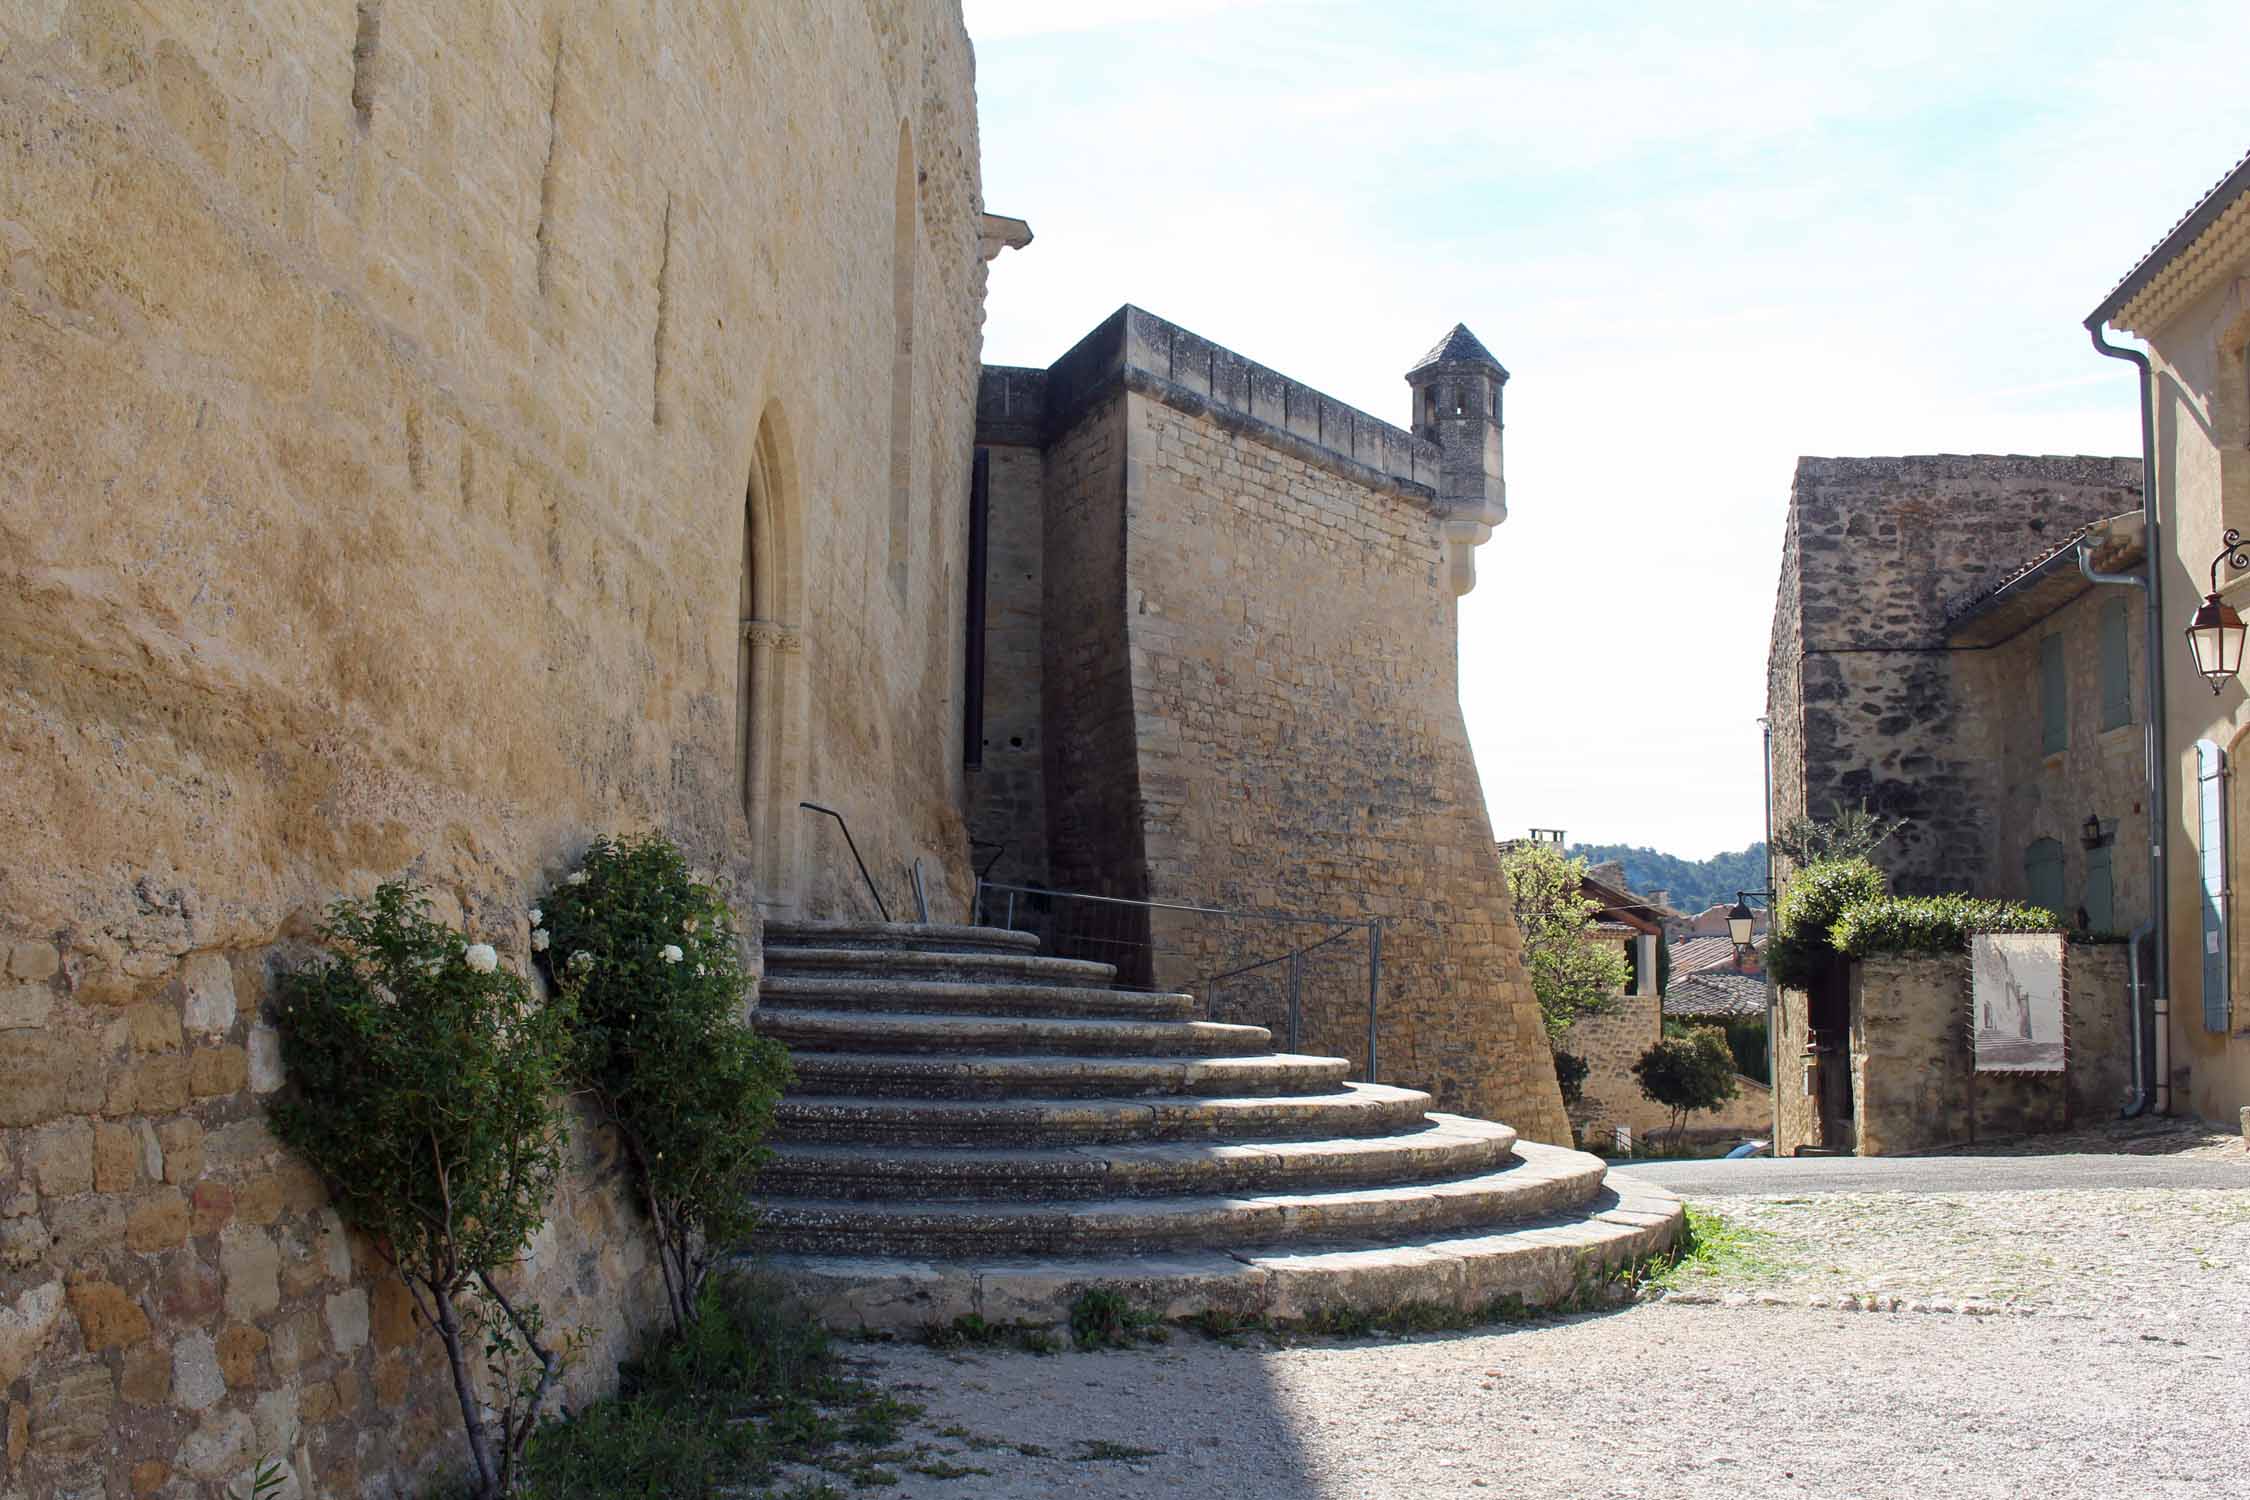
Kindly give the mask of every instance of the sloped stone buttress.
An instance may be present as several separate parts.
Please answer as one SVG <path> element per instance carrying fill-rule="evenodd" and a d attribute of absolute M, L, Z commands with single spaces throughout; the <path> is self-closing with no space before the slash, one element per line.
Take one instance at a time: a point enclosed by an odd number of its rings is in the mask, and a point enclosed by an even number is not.
<path fill-rule="evenodd" d="M 1115 990 L 1110 966 L 1041 956 L 1031 935 L 959 926 L 768 923 L 757 1028 L 790 1046 L 798 1080 L 778 1110 L 775 1158 L 762 1178 L 759 1244 L 742 1262 L 783 1276 L 835 1326 L 906 1330 L 974 1315 L 995 1323 L 1061 1323 L 1084 1291 L 1106 1286 L 1170 1319 L 1206 1313 L 1290 1321 L 1346 1310 L 1373 1314 L 1410 1302 L 1471 1314 L 1513 1299 L 1534 1307 L 1566 1299 L 1591 1276 L 1664 1249 L 1681 1223 L 1679 1200 L 1657 1188 L 1610 1188 L 1598 1157 L 1520 1141 L 1506 1125 L 1433 1112 L 1421 1091 L 1347 1081 L 1345 1060 L 1274 1053 L 1266 1029 L 1199 1021 L 1194 997 Z"/>

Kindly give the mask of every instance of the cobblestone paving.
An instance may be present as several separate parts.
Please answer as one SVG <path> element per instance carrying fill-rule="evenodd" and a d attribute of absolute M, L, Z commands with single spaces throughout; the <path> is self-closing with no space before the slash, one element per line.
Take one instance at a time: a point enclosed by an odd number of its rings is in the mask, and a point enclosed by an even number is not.
<path fill-rule="evenodd" d="M 1751 1232 L 1747 1254 L 1660 1300 L 1607 1313 L 1469 1333 L 1404 1339 L 1211 1342 L 1191 1333 L 1147 1351 L 1045 1356 L 866 1345 L 868 1372 L 928 1408 L 877 1493 L 911 1500 L 1196 1497 L 1200 1500 L 1441 1500 L 1488 1495 L 1585 1500 L 1946 1496 L 1950 1500 L 2250 1497 L 2236 1411 L 2250 1339 L 2250 1174 L 2245 1188 L 1729 1197 L 1709 1205 Z"/>

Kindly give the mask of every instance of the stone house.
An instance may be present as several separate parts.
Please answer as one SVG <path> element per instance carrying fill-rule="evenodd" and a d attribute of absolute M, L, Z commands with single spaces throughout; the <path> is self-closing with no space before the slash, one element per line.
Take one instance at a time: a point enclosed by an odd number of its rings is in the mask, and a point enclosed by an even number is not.
<path fill-rule="evenodd" d="M 2142 627 L 2133 591 L 2105 579 L 2137 565 L 2144 551 L 2136 517 L 2139 465 L 2118 459 L 1936 456 L 1898 459 L 1801 459 L 1792 494 L 1768 673 L 1775 823 L 1861 805 L 1908 822 L 1874 857 L 1900 894 L 1960 893 L 2040 903 L 2077 928 L 2122 935 L 2148 916 L 2143 866 L 2116 853 L 2145 847 L 2148 822 L 2141 743 L 2147 719 Z M 1841 980 L 1830 993 L 1780 992 L 1773 1046 L 1781 1096 L 1776 1148 L 1878 1146 L 1858 1112 L 1888 1085 L 1880 1027 L 1908 1021 L 1870 1021 Z M 2113 1078 L 2103 1046 L 2132 1049 L 2128 1031 L 2087 1028 L 2072 1065 L 2082 1078 Z M 2122 961 L 2101 996 L 2074 988 L 2074 1003 L 2104 1010 L 2127 1005 Z M 1912 990 L 1925 1003 L 1965 1014 L 1966 991 Z M 2027 1094 L 2023 1126 L 2062 1118 Z M 1978 1129 L 1999 1130 L 1991 1096 Z"/>
<path fill-rule="evenodd" d="M 977 413 L 986 545 L 980 745 L 969 779 L 969 823 L 991 878 L 1013 884 L 1199 906 L 1372 917 L 1383 921 L 1380 1078 L 1432 1090 L 1447 1107 L 1503 1117 L 1536 1139 L 1563 1139 L 1566 1128 L 1457 700 L 1456 599 L 1474 584 L 1473 551 L 1505 514 L 1501 450 L 1503 367 L 1461 326 L 1407 370 L 1413 426 L 1394 427 L 1136 307 L 1124 306 L 1048 368 L 986 368 Z M 1304 1046 L 1366 1064 L 1365 987 L 1308 1006 Z M 1127 951 L 1152 941 L 1146 931 L 1120 939 Z"/>
<path fill-rule="evenodd" d="M 2180 637 L 2212 583 L 2213 563 L 2236 531 L 2250 532 L 2250 268 L 2250 158 L 2243 159 L 2110 292 L 2085 322 L 2098 348 L 2140 367 L 2145 460 L 2153 481 L 2154 580 L 2165 636 L 2157 645 L 2162 677 L 2157 740 L 2165 816 L 2155 839 L 2164 873 L 2163 932 L 2152 1010 L 2165 1018 L 2155 1027 L 2149 1080 L 2155 1107 L 2229 1120 L 2250 1106 L 2250 951 L 2233 918 L 2232 892 L 2242 888 L 2250 857 L 2250 797 L 2236 768 L 2250 721 L 2241 680 L 2207 685 Z M 2249 573 L 2223 563 L 2216 570 L 2219 598 L 2240 611 Z M 2141 339 L 2147 354 L 2109 342 L 2104 329 Z"/>

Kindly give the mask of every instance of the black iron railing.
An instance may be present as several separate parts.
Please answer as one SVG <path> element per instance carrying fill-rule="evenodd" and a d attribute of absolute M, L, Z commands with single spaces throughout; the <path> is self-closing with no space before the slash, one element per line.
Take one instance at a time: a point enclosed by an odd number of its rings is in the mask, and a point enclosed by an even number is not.
<path fill-rule="evenodd" d="M 1113 964 L 1121 987 L 1196 995 L 1209 1019 L 1269 1026 L 1296 1053 L 1311 1045 L 1349 1055 L 1352 1031 L 1364 1023 L 1364 1080 L 1377 1081 L 1383 928 L 1379 920 L 1213 907 L 1058 891 L 979 879 L 973 914 L 975 924 L 1035 933 L 1046 953 Z"/>

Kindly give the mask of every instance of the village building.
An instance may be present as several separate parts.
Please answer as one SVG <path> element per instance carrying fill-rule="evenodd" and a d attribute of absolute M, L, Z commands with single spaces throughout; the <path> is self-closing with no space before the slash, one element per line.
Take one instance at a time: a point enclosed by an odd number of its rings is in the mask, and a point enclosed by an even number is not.
<path fill-rule="evenodd" d="M 2143 439 L 2153 487 L 2155 580 L 2165 636 L 2154 651 L 2162 671 L 2157 743 L 2165 817 L 2155 834 L 2164 873 L 2163 964 L 2155 973 L 2156 1004 L 2167 1013 L 2156 1033 L 2149 1080 L 2156 1107 L 2229 1120 L 2250 1108 L 2250 945 L 2233 917 L 2233 898 L 2250 870 L 2250 795 L 2237 768 L 2250 720 L 2239 675 L 2207 683 L 2182 636 L 2215 578 L 2218 602 L 2240 611 L 2250 572 L 2230 561 L 2235 534 L 2250 531 L 2250 379 L 2244 357 L 2250 343 L 2250 157 L 2214 186 L 2085 319 L 2099 349 L 2136 364 L 2142 384 Z M 2110 343 L 2106 330 L 2143 340 L 2147 355 Z M 2145 878 L 2146 860 L 2134 857 L 2135 878 Z"/>
<path fill-rule="evenodd" d="M 1793 486 L 1768 672 L 1775 824 L 1862 807 L 1906 823 L 1871 856 L 1900 895 L 1964 894 L 2042 905 L 2077 935 L 2110 942 L 2076 946 L 2070 1079 L 1979 1089 L 1967 1068 L 1967 983 L 1958 974 L 1869 992 L 1841 981 L 1817 994 L 1786 987 L 1777 996 L 1777 1149 L 1897 1150 L 2076 1122 L 2123 1107 L 2130 1091 L 2132 997 L 2122 939 L 2148 916 L 2144 863 L 2117 854 L 2145 847 L 2148 822 L 2141 746 L 2147 711 L 2137 593 L 2113 579 L 2139 563 L 2138 464 L 2125 458 L 1948 456 L 1801 460 Z"/>

